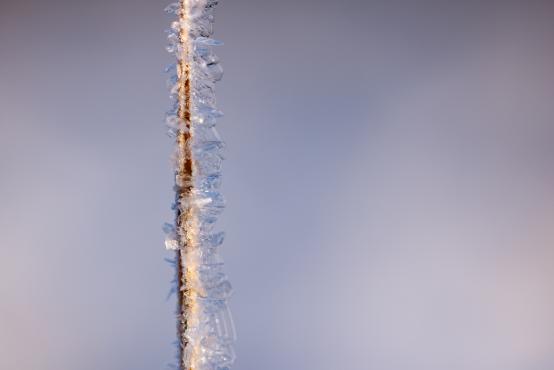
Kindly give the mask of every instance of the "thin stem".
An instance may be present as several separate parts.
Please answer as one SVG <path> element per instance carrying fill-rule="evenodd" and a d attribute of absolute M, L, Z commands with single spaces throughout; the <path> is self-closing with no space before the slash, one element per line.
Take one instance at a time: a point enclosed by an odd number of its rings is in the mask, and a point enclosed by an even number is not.
<path fill-rule="evenodd" d="M 191 88 L 191 76 L 189 32 L 188 28 L 189 20 L 189 7 L 188 0 L 180 0 L 179 20 L 181 25 L 179 35 L 180 46 L 182 51 L 177 70 L 179 88 L 178 93 L 178 115 L 185 125 L 185 130 L 181 130 L 176 137 L 179 154 L 177 173 L 180 179 L 176 196 L 177 202 L 176 224 L 179 236 L 179 248 L 177 252 L 178 278 L 178 305 L 179 317 L 177 330 L 180 343 L 179 348 L 180 369 L 185 370 L 194 370 L 194 349 L 187 348 L 190 344 L 185 336 L 194 308 L 194 293 L 190 286 L 190 281 L 195 275 L 195 266 L 187 266 L 186 257 L 188 250 L 197 246 L 195 238 L 198 233 L 196 220 L 193 210 L 190 206 L 193 192 L 193 172 L 191 114 L 192 107 Z M 189 205 L 186 209 L 182 205 Z M 186 359 L 189 353 L 191 358 Z"/>
<path fill-rule="evenodd" d="M 220 44 L 211 38 L 214 7 L 218 0 L 178 0 L 166 8 L 166 12 L 177 15 L 178 20 L 171 23 L 168 51 L 177 56 L 176 74 L 171 76 L 171 94 L 176 100 L 176 107 L 168 115 L 167 120 L 171 134 L 176 136 L 175 197 L 175 223 L 166 240 L 166 248 L 176 251 L 177 308 L 178 370 L 210 370 L 228 368 L 234 360 L 235 356 L 232 346 L 234 339 L 234 328 L 227 304 L 227 300 L 231 293 L 231 286 L 223 271 L 218 249 L 223 240 L 223 233 L 213 233 L 213 224 L 222 210 L 224 202 L 219 190 L 220 168 L 223 144 L 213 125 L 219 113 L 215 107 L 214 85 L 221 77 L 221 66 L 211 47 Z"/>

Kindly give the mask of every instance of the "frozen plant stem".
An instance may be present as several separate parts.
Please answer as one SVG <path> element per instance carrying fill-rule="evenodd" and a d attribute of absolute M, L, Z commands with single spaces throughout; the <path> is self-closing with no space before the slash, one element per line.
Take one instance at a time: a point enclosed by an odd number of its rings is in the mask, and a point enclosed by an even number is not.
<path fill-rule="evenodd" d="M 186 129 L 178 132 L 177 137 L 178 152 L 183 154 L 179 156 L 177 172 L 179 177 L 184 180 L 184 186 L 176 188 L 176 198 L 178 204 L 191 204 L 193 169 L 191 143 L 191 70 L 189 62 L 189 40 L 187 26 L 189 22 L 188 5 L 188 0 L 180 0 L 179 18 L 180 28 L 179 35 L 182 57 L 177 64 L 178 90 L 178 116 L 185 124 Z M 193 312 L 194 298 L 194 292 L 190 289 L 188 281 L 195 275 L 195 266 L 187 266 L 185 253 L 188 248 L 194 248 L 195 243 L 194 236 L 198 231 L 192 229 L 197 227 L 192 209 L 182 209 L 178 207 L 176 213 L 176 227 L 180 232 L 179 248 L 176 252 L 177 270 L 177 297 L 179 313 L 177 327 L 177 332 L 180 339 L 178 356 L 180 360 L 181 369 L 194 370 L 196 361 L 194 350 L 190 352 L 190 359 L 185 358 L 185 348 L 189 345 L 186 335 L 188 325 L 187 321 Z"/>
<path fill-rule="evenodd" d="M 213 10 L 218 0 L 181 0 L 165 8 L 167 12 L 177 16 L 170 29 L 168 51 L 175 54 L 177 61 L 174 68 L 168 68 L 172 73 L 170 80 L 173 85 L 171 89 L 174 106 L 166 118 L 170 135 L 176 137 L 175 191 L 175 223 L 166 227 L 166 248 L 175 250 L 176 256 L 178 363 L 179 370 L 227 370 L 234 360 L 232 345 L 235 336 L 233 324 L 226 302 L 231 292 L 231 287 L 223 271 L 218 249 L 223 240 L 223 233 L 213 233 L 213 225 L 225 204 L 219 192 L 222 142 L 214 127 L 216 118 L 222 114 L 215 108 L 214 83 L 221 79 L 222 73 L 218 58 L 212 53 L 212 46 L 221 44 L 212 38 Z"/>

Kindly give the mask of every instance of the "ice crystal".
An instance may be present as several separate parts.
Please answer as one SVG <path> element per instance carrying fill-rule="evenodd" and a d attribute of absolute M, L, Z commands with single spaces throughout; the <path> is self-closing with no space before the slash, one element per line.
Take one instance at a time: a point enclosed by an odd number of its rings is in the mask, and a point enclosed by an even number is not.
<path fill-rule="evenodd" d="M 232 364 L 235 357 L 232 346 L 235 336 L 234 326 L 226 303 L 233 290 L 223 269 L 223 262 L 218 250 L 224 239 L 224 232 L 214 232 L 215 224 L 225 205 L 224 197 L 219 193 L 224 143 L 215 129 L 216 121 L 223 114 L 216 108 L 214 84 L 222 78 L 223 72 L 219 59 L 213 52 L 213 48 L 223 43 L 212 38 L 215 0 L 181 0 L 166 7 L 165 12 L 176 17 L 166 32 L 168 40 L 167 51 L 176 57 L 177 62 L 165 68 L 169 76 L 167 81 L 172 102 L 165 121 L 168 129 L 168 135 L 176 139 L 176 149 L 174 154 L 176 199 L 173 208 L 176 212 L 175 224 L 164 224 L 166 249 L 175 251 L 177 258 L 168 261 L 176 268 L 176 276 L 172 290 L 178 297 L 177 315 L 178 319 L 177 330 L 178 364 L 174 367 L 180 370 L 227 370 Z"/>

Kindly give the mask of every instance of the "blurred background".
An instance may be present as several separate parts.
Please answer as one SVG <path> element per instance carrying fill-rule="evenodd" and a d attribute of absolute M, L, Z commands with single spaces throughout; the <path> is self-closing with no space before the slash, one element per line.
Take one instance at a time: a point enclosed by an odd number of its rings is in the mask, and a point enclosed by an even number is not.
<path fill-rule="evenodd" d="M 470 0 L 289 0 L 269 1 L 223 0 L 217 9 L 216 37 L 226 42 L 218 51 L 227 72 L 218 89 L 219 105 L 226 114 L 219 124 L 227 145 L 223 190 L 229 205 L 219 224 L 228 233 L 223 251 L 235 293 L 231 302 L 238 333 L 236 370 L 554 370 L 554 3 L 550 1 Z M 24 370 L 161 370 L 173 359 L 174 299 L 166 299 L 173 273 L 166 263 L 161 224 L 172 219 L 171 139 L 164 135 L 163 115 L 169 103 L 162 70 L 173 60 L 165 51 L 166 3 L 145 0 L 0 1 L 0 368 Z"/>

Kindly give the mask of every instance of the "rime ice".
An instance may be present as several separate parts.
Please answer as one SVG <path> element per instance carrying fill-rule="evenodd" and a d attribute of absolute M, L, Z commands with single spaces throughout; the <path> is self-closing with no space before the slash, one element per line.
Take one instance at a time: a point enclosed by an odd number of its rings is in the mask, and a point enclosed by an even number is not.
<path fill-rule="evenodd" d="M 175 262 L 178 302 L 178 370 L 226 370 L 232 365 L 235 356 L 232 345 L 235 339 L 234 327 L 227 304 L 232 288 L 224 272 L 219 250 L 224 238 L 223 232 L 214 232 L 215 222 L 226 204 L 219 191 L 221 180 L 221 168 L 224 144 L 215 128 L 216 120 L 223 115 L 215 105 L 214 84 L 222 78 L 223 70 L 212 48 L 223 43 L 211 38 L 213 31 L 214 6 L 219 2 L 215 0 L 182 0 L 166 7 L 165 12 L 176 17 L 167 31 L 168 39 L 167 50 L 176 57 L 177 63 L 170 65 L 165 71 L 170 74 L 168 81 L 172 102 L 166 118 L 168 134 L 176 139 L 175 166 L 175 178 L 176 200 L 173 207 L 176 211 L 176 223 L 163 225 L 166 236 L 166 248 L 176 252 Z"/>

